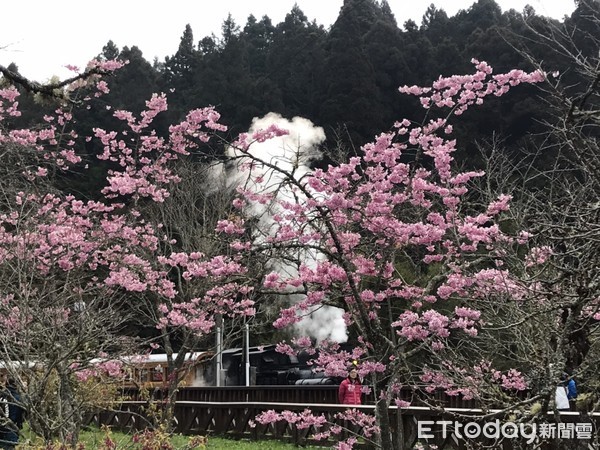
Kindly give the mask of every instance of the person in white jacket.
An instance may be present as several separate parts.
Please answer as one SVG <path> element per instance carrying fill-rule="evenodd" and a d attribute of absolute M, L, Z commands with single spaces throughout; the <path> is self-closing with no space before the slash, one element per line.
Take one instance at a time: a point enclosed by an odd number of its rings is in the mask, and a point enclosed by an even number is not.
<path fill-rule="evenodd" d="M 557 410 L 570 410 L 570 406 L 567 394 L 567 389 L 565 385 L 561 382 L 556 386 L 555 397 L 555 405 Z"/>

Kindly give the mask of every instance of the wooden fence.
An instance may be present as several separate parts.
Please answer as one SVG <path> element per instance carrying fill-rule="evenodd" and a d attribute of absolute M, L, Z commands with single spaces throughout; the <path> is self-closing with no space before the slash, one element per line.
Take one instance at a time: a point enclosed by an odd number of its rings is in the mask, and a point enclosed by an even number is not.
<path fill-rule="evenodd" d="M 259 386 L 210 387 L 188 387 L 180 388 L 177 395 L 177 401 L 227 402 L 284 403 L 338 404 L 338 386 L 334 385 L 275 385 L 269 386 L 261 385 Z M 458 396 L 449 396 L 441 391 L 430 394 L 416 393 L 409 389 L 403 389 L 399 398 L 409 402 L 414 406 L 428 406 L 429 403 L 450 408 L 475 408 L 479 406 L 474 400 L 465 400 Z M 130 400 L 140 400 L 139 391 L 135 389 L 123 389 L 123 395 Z M 151 396 L 156 399 L 161 399 L 163 391 L 156 389 Z M 363 396 L 364 404 L 374 403 L 374 397 L 370 396 Z"/>
<path fill-rule="evenodd" d="M 272 439 L 303 445 L 311 444 L 331 446 L 333 441 L 314 441 L 313 434 L 328 430 L 333 426 L 343 427 L 341 435 L 335 436 L 336 441 L 348 437 L 350 431 L 361 431 L 346 421 L 336 418 L 336 414 L 346 410 L 344 406 L 337 404 L 337 388 L 329 386 L 311 386 L 307 389 L 290 388 L 286 386 L 254 387 L 244 388 L 185 388 L 180 391 L 176 405 L 174 423 L 176 432 L 188 435 L 216 435 L 239 439 L 265 440 Z M 407 408 L 390 407 L 390 415 L 396 431 L 400 424 L 403 431 L 404 448 L 411 448 L 418 442 L 429 445 L 436 445 L 441 450 L 480 448 L 484 447 L 507 450 L 535 448 L 522 439 L 510 439 L 498 440 L 480 438 L 471 440 L 459 439 L 452 433 L 443 433 L 443 429 L 432 424 L 441 420 L 460 420 L 466 424 L 470 419 L 485 412 L 474 408 L 459 408 L 449 407 L 443 411 L 434 411 L 424 406 L 412 406 Z M 535 447 L 539 449 L 598 449 L 598 429 L 600 418 L 598 414 L 581 415 L 575 412 L 566 412 L 555 418 L 552 413 L 538 422 L 554 426 L 557 437 Z M 152 425 L 147 415 L 148 401 L 137 400 L 124 400 L 115 411 L 96 412 L 88 417 L 87 424 L 107 425 L 117 429 L 135 431 L 147 428 Z M 255 422 L 255 417 L 262 412 L 273 410 L 277 412 L 290 411 L 299 413 L 309 408 L 314 415 L 322 415 L 328 424 L 318 430 L 313 427 L 300 429 L 293 424 L 282 422 L 263 425 Z M 294 402 L 273 402 L 271 398 L 286 399 L 303 397 L 320 400 L 316 402 L 308 401 Z M 419 439 L 419 423 L 429 423 L 424 431 L 433 436 Z M 374 405 L 362 405 L 355 408 L 367 414 L 374 414 Z M 558 440 L 560 429 L 571 430 L 571 439 Z M 582 431 L 589 432 L 589 439 L 575 434 L 580 431 L 579 424 L 591 424 Z M 368 442 L 364 441 L 359 448 L 374 448 Z M 495 412 L 486 409 L 487 414 Z M 564 433 L 561 437 L 570 437 Z"/>

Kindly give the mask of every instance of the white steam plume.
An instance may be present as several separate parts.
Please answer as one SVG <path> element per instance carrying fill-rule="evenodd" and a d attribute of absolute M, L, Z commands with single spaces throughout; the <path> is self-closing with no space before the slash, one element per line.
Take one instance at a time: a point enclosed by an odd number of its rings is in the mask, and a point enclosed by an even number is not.
<path fill-rule="evenodd" d="M 288 130 L 288 134 L 270 138 L 263 142 L 254 142 L 245 153 L 233 147 L 228 147 L 226 151 L 234 163 L 221 168 L 220 176 L 226 177 L 225 182 L 232 188 L 241 187 L 252 192 L 271 195 L 273 199 L 267 204 L 251 200 L 244 211 L 247 217 L 257 220 L 255 243 L 259 244 L 273 236 L 278 226 L 274 219 L 274 215 L 282 211 L 280 204 L 281 201 L 303 202 L 305 197 L 286 181 L 287 176 L 265 165 L 253 164 L 251 169 L 252 177 L 249 177 L 249 170 L 243 167 L 251 161 L 246 154 L 277 167 L 299 180 L 311 172 L 310 164 L 322 156 L 317 147 L 325 141 L 325 134 L 323 129 L 314 125 L 310 120 L 298 117 L 289 120 L 276 113 L 271 112 L 261 118 L 254 118 L 248 133 L 248 137 L 275 124 L 280 129 Z M 319 341 L 326 339 L 342 342 L 348 340 L 342 309 L 329 306 L 322 306 L 311 311 L 296 327 L 299 334 L 311 336 Z M 270 262 L 273 270 L 279 273 L 282 279 L 295 278 L 298 274 L 297 266 L 292 261 L 279 258 Z M 312 269 L 323 256 L 312 250 L 295 251 L 292 259 L 299 260 Z M 304 296 L 295 294 L 289 296 L 292 301 L 302 301 Z"/>

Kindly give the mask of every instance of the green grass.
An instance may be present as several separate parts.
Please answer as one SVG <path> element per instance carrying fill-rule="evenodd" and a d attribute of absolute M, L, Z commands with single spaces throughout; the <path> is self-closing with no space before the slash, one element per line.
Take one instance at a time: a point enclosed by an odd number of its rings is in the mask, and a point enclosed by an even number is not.
<path fill-rule="evenodd" d="M 295 445 L 276 441 L 260 441 L 234 440 L 215 437 L 211 437 L 208 441 L 207 450 L 222 450 L 235 448 L 237 450 L 291 450 L 293 449 L 298 450 L 299 448 L 306 449 L 321 449 L 324 447 L 296 447 Z"/>
<path fill-rule="evenodd" d="M 297 447 L 292 444 L 275 441 L 262 441 L 236 440 L 213 436 L 209 436 L 207 442 L 206 446 L 189 447 L 190 436 L 177 435 L 173 435 L 170 439 L 171 444 L 177 449 L 196 450 L 224 450 L 228 449 L 243 450 L 296 450 L 300 448 L 310 450 L 322 449 L 325 447 L 316 447 L 312 446 L 304 447 Z M 106 437 L 106 433 L 102 430 L 93 428 L 91 430 L 83 431 L 80 435 L 80 442 L 85 444 L 85 450 L 94 450 L 100 448 Z M 110 435 L 112 439 L 117 445 L 116 450 L 136 450 L 141 447 L 132 445 L 131 435 L 111 430 Z M 42 444 L 40 439 L 35 437 L 26 426 L 23 431 L 24 436 L 21 440 L 18 450 L 34 450 L 43 449 Z"/>

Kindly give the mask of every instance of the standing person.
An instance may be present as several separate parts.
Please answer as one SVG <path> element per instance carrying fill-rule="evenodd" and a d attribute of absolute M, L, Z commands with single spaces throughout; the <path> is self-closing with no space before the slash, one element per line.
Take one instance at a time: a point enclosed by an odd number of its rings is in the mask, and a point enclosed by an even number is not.
<path fill-rule="evenodd" d="M 557 385 L 555 389 L 555 406 L 557 410 L 570 410 L 569 395 L 568 380 L 567 382 L 568 375 L 563 372 L 560 382 Z"/>
<path fill-rule="evenodd" d="M 362 387 L 360 381 L 358 377 L 358 373 L 356 367 L 351 367 L 347 378 L 342 381 L 339 388 L 339 402 L 342 404 L 361 404 L 361 393 Z"/>
<path fill-rule="evenodd" d="M 571 377 L 568 382 L 567 385 L 567 392 L 569 400 L 576 400 L 577 396 L 577 388 L 575 380 Z"/>
<path fill-rule="evenodd" d="M 19 432 L 23 425 L 23 410 L 21 404 L 21 397 L 16 386 L 14 380 L 8 378 L 6 374 L 1 374 L 0 379 L 0 412 L 0 449 L 9 450 L 14 450 L 19 441 Z"/>
<path fill-rule="evenodd" d="M 566 385 L 567 395 L 568 400 L 570 404 L 571 410 L 575 411 L 577 410 L 576 406 L 577 392 L 577 385 L 573 377 L 569 377 L 567 373 L 565 373 L 564 376 L 568 381 Z"/>
<path fill-rule="evenodd" d="M 561 382 L 556 386 L 555 393 L 555 406 L 557 410 L 570 410 L 570 406 L 569 401 L 567 395 L 567 390 L 565 385 Z"/>

